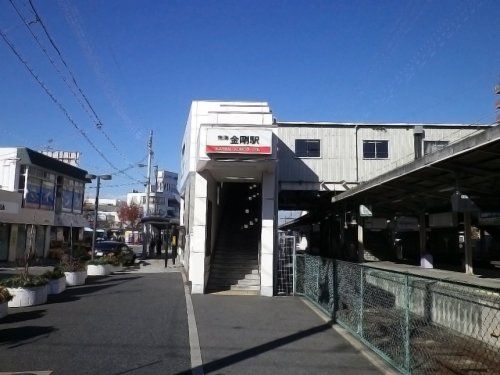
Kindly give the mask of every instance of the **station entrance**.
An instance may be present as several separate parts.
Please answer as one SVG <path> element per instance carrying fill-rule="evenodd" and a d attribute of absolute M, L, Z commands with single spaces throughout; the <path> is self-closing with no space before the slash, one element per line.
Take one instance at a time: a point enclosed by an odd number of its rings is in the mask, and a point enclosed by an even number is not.
<path fill-rule="evenodd" d="M 214 216 L 218 219 L 217 232 L 212 253 L 208 283 L 206 289 L 206 293 L 223 293 L 228 294 L 235 292 L 246 294 L 260 294 L 260 249 L 262 206 L 261 183 L 223 182 L 218 184 L 218 214 Z M 208 221 L 214 217 L 211 212 L 213 208 L 209 207 L 207 211 L 207 229 L 213 225 Z M 207 243 L 212 242 L 207 237 Z M 207 230 L 207 234 L 212 231 Z"/>

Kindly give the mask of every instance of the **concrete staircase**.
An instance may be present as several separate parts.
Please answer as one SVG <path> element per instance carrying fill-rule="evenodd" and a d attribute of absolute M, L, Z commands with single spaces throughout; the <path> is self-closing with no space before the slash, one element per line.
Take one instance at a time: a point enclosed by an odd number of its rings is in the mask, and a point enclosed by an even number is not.
<path fill-rule="evenodd" d="M 209 293 L 237 295 L 260 295 L 260 278 L 258 260 L 258 255 L 256 235 L 254 231 L 236 229 L 233 231 L 226 231 L 219 237 L 210 271 L 206 292 Z"/>
<path fill-rule="evenodd" d="M 251 222 L 253 218 L 261 216 L 259 206 L 253 198 L 257 190 L 249 184 L 225 184 L 221 194 L 224 201 L 222 219 L 219 225 L 219 231 L 214 249 L 206 292 L 221 294 L 260 295 L 260 280 L 258 256 L 258 240 L 260 236 L 260 223 Z"/>

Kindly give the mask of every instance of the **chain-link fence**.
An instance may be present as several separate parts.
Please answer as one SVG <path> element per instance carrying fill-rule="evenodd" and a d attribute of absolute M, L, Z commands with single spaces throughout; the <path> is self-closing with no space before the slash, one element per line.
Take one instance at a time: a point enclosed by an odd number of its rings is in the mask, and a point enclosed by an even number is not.
<path fill-rule="evenodd" d="M 276 253 L 276 274 L 277 280 L 275 293 L 278 295 L 292 295 L 294 292 L 294 275 L 295 243 L 295 237 L 282 234 L 279 237 L 279 245 L 278 250 Z"/>
<path fill-rule="evenodd" d="M 403 373 L 449 373 L 468 374 L 475 373 L 500 374 L 500 291 L 451 282 L 379 269 L 359 264 L 323 258 L 306 254 L 296 257 L 296 292 L 305 296 L 325 311 L 337 322 L 359 338 Z"/>

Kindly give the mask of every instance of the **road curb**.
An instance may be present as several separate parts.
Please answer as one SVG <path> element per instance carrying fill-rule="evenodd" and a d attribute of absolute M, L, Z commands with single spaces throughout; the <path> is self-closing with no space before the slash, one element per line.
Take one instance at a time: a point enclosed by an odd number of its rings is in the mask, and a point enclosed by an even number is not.
<path fill-rule="evenodd" d="M 184 286 L 185 293 L 188 322 L 189 338 L 190 348 L 191 366 L 191 370 L 193 375 L 204 375 L 200 344 L 199 343 L 199 339 L 196 322 L 189 286 L 184 270 L 182 268 L 181 272 Z"/>

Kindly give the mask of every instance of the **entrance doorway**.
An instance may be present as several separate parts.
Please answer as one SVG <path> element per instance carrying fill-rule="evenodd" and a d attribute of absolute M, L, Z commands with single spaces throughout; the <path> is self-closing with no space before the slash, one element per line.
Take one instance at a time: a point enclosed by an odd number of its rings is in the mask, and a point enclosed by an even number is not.
<path fill-rule="evenodd" d="M 229 183 L 225 182 L 219 184 L 218 204 L 218 219 L 217 234 L 213 253 L 209 278 L 206 292 L 212 293 L 224 291 L 239 291 L 245 294 L 259 294 L 260 290 L 259 255 L 261 228 L 261 185 L 254 183 Z"/>

